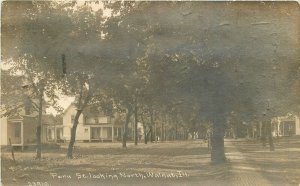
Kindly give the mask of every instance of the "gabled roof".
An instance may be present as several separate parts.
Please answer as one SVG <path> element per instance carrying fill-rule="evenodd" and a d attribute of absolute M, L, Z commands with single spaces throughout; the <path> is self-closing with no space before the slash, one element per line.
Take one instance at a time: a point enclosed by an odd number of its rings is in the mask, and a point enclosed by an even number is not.
<path fill-rule="evenodd" d="M 106 116 L 103 111 L 96 110 L 94 111 L 92 106 L 88 106 L 83 110 L 82 115 L 89 117 L 97 117 Z M 75 108 L 75 104 L 74 102 L 72 103 L 63 111 L 63 115 L 65 115 L 65 114 L 73 105 Z"/>
<path fill-rule="evenodd" d="M 90 118 L 97 117 L 102 117 L 106 116 L 104 112 L 98 109 L 94 108 L 90 106 L 88 107 L 86 107 L 83 111 L 83 115 L 84 115 Z"/>
<path fill-rule="evenodd" d="M 12 118 L 17 116 L 22 117 L 37 117 L 38 115 L 39 114 L 35 111 L 32 112 L 28 115 L 25 114 L 25 108 L 24 110 L 23 105 L 20 105 L 8 111 L 4 108 L 1 108 L 1 117 L 3 117 Z"/>
<path fill-rule="evenodd" d="M 42 118 L 42 123 L 48 125 L 62 125 L 63 121 L 62 122 L 62 117 L 60 116 L 54 116 L 51 114 L 46 114 L 48 115 L 43 115 Z"/>
<path fill-rule="evenodd" d="M 63 112 L 62 115 L 66 115 L 64 114 L 73 106 L 75 106 L 75 103 L 72 102 Z"/>
<path fill-rule="evenodd" d="M 23 118 L 20 114 L 16 114 L 18 115 L 10 116 L 9 115 L 8 120 L 23 120 Z"/>

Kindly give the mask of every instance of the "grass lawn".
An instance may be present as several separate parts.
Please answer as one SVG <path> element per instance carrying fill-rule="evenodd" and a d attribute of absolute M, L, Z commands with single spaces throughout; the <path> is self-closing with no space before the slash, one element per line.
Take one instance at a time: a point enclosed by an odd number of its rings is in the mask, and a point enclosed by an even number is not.
<path fill-rule="evenodd" d="M 205 143 L 202 141 L 184 141 L 143 144 L 136 146 L 129 142 L 127 149 L 122 149 L 120 143 L 77 143 L 74 152 L 75 159 L 68 159 L 65 157 L 67 144 L 63 144 L 60 149 L 43 149 L 43 160 L 33 160 L 35 153 L 33 150 L 15 151 L 16 163 L 12 163 L 10 151 L 2 151 L 2 164 L 1 168 L 3 185 L 50 185 L 54 186 L 58 185 L 252 185 L 258 183 L 267 183 L 271 185 L 298 185 L 300 182 L 300 139 L 296 138 L 294 139 L 281 139 L 274 142 L 277 148 L 275 152 L 270 152 L 266 149 L 262 148 L 260 144 L 256 141 L 239 140 L 226 142 L 226 152 L 229 162 L 222 165 L 210 165 L 210 155 Z"/>
<path fill-rule="evenodd" d="M 231 170 L 233 171 L 249 175 L 254 172 L 262 176 L 269 181 L 271 185 L 279 185 L 277 186 L 286 185 L 300 185 L 300 137 L 286 137 L 278 139 L 274 139 L 275 145 L 275 151 L 271 152 L 268 146 L 264 148 L 262 146 L 259 142 L 255 141 L 236 141 L 232 143 L 243 156 L 247 161 L 231 158 L 232 166 L 239 165 Z"/>

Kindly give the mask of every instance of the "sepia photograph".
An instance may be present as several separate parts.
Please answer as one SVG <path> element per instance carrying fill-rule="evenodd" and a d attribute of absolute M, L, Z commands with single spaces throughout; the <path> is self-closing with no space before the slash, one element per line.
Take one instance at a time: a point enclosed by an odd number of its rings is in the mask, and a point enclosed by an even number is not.
<path fill-rule="evenodd" d="M 37 0 L 27 1 L 7 0 L 1 2 L 1 99 L 0 146 L 1 154 L 0 185 L 9 186 L 189 186 L 300 186 L 300 1 L 123 1 L 73 1 L 47 1 Z"/>

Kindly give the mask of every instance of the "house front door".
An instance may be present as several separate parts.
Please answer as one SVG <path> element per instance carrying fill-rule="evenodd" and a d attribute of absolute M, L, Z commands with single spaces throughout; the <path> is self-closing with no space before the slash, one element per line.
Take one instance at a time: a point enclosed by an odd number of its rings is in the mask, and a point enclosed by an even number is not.
<path fill-rule="evenodd" d="M 21 122 L 12 122 L 10 126 L 9 124 L 9 130 L 8 128 L 9 133 L 8 138 L 10 138 L 11 139 L 11 143 L 14 144 L 21 144 L 22 140 L 21 139 L 22 135 L 21 134 Z"/>
<path fill-rule="evenodd" d="M 61 128 L 57 128 L 56 131 L 56 139 L 59 140 L 64 139 L 62 138 L 63 134 L 63 129 Z"/>
<path fill-rule="evenodd" d="M 52 140 L 54 139 L 54 132 L 52 128 L 48 128 L 47 131 L 47 139 L 51 141 Z"/>

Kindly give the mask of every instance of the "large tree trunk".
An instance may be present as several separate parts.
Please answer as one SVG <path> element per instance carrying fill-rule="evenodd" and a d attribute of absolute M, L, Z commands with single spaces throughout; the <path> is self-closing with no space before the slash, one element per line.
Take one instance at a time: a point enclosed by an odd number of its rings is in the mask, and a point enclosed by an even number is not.
<path fill-rule="evenodd" d="M 261 135 L 261 130 L 259 122 L 257 122 L 256 125 L 256 138 L 258 141 L 261 136 L 260 133 Z"/>
<path fill-rule="evenodd" d="M 273 141 L 272 130 L 271 122 L 269 119 L 266 124 L 267 125 L 266 129 L 267 127 L 267 132 L 268 140 L 270 148 L 270 151 L 274 151 L 275 149 Z"/>
<path fill-rule="evenodd" d="M 262 126 L 261 131 L 262 129 L 261 133 L 261 137 L 262 145 L 264 147 L 266 147 L 266 123 L 264 122 L 262 122 Z"/>
<path fill-rule="evenodd" d="M 153 140 L 153 128 L 154 127 L 150 126 L 150 131 L 149 129 L 150 137 L 150 141 L 152 144 Z M 149 135 L 148 133 L 147 136 Z"/>
<path fill-rule="evenodd" d="M 188 134 L 189 134 L 188 130 L 185 130 L 185 134 L 184 132 L 185 136 L 185 140 L 188 140 Z"/>
<path fill-rule="evenodd" d="M 146 127 L 144 127 L 144 143 L 147 144 L 148 142 L 148 135 L 146 129 Z"/>
<path fill-rule="evenodd" d="M 216 118 L 213 124 L 213 132 L 211 140 L 211 149 L 212 147 L 211 154 L 211 159 L 212 163 L 216 164 L 223 163 L 226 161 L 225 153 L 224 148 L 224 143 L 225 125 L 225 119 L 221 118 Z"/>
<path fill-rule="evenodd" d="M 178 125 L 176 120 L 175 123 L 175 140 L 178 140 Z"/>
<path fill-rule="evenodd" d="M 159 140 L 164 141 L 164 122 L 162 120 L 161 125 L 161 136 L 160 134 L 161 138 L 161 139 Z"/>
<path fill-rule="evenodd" d="M 147 130 L 146 132 L 147 128 L 145 122 L 143 118 L 143 115 L 141 115 L 141 120 L 143 125 L 144 137 L 144 142 L 146 145 L 148 141 L 147 136 Z"/>
<path fill-rule="evenodd" d="M 42 127 L 42 121 L 43 105 L 43 101 L 44 87 L 45 86 L 41 85 L 39 99 L 39 106 L 38 111 L 39 109 L 38 119 L 38 123 L 36 133 L 37 144 L 36 149 L 36 159 L 41 159 L 41 154 L 42 144 L 41 139 Z"/>
<path fill-rule="evenodd" d="M 156 141 L 155 138 L 156 138 L 156 133 L 153 133 L 156 132 L 156 127 L 154 123 L 154 115 L 153 115 L 153 111 L 152 108 L 150 109 L 150 121 L 151 123 L 150 123 L 150 131 L 151 133 L 150 133 L 150 141 L 152 143 L 154 140 Z M 153 132 L 153 126 L 154 126 L 154 132 Z"/>
<path fill-rule="evenodd" d="M 130 120 L 131 114 L 131 112 L 132 111 L 128 110 L 126 115 L 126 119 L 124 125 L 124 129 L 122 141 L 122 147 L 125 148 L 126 148 L 127 137 L 128 125 Z"/>
<path fill-rule="evenodd" d="M 134 116 L 135 120 L 134 127 L 134 132 L 135 136 L 134 137 L 134 141 L 135 145 L 138 145 L 138 110 L 137 103 L 137 99 L 134 101 L 136 102 L 135 105 Z"/>
<path fill-rule="evenodd" d="M 79 120 L 78 122 L 80 116 L 82 112 L 82 110 L 77 110 L 77 112 L 74 119 L 73 125 L 71 131 L 71 136 L 68 148 L 67 155 L 68 158 L 73 158 L 73 149 L 75 141 L 76 136 L 76 132 L 77 126 L 79 122 Z"/>

